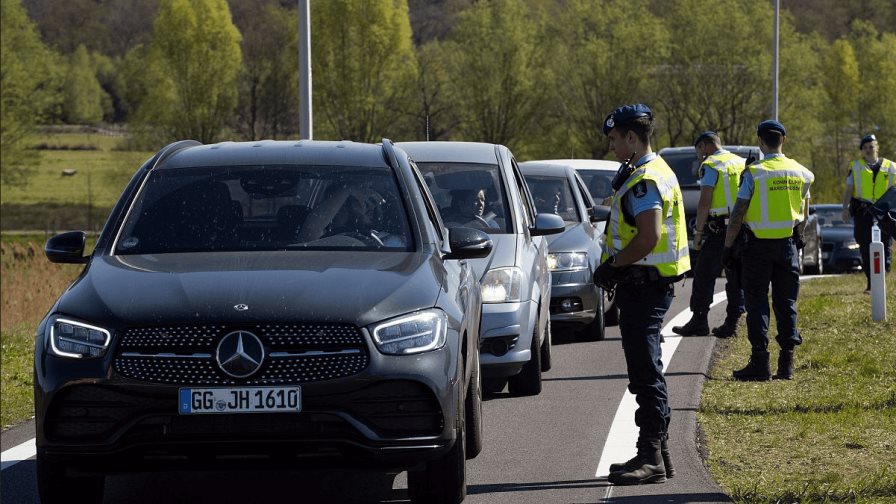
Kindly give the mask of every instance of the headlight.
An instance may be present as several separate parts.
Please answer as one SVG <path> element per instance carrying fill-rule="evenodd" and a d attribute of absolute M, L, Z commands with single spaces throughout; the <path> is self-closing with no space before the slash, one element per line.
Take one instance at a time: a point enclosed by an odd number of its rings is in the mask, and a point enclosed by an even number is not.
<path fill-rule="evenodd" d="M 419 353 L 440 348 L 445 344 L 447 336 L 447 315 L 441 310 L 434 309 L 404 316 L 384 322 L 372 327 L 371 332 L 377 348 L 384 354 L 401 355 Z"/>
<path fill-rule="evenodd" d="M 110 332 L 102 328 L 63 318 L 57 318 L 50 327 L 49 341 L 52 353 L 61 357 L 76 358 L 92 358 L 104 355 L 111 340 Z"/>
<path fill-rule="evenodd" d="M 562 252 L 558 253 L 549 253 L 547 259 L 548 268 L 552 271 L 558 271 L 578 269 L 582 269 L 587 268 L 588 262 L 587 254 L 583 252 Z"/>
<path fill-rule="evenodd" d="M 858 243 L 854 241 L 847 241 L 849 242 L 845 242 L 844 246 L 846 249 L 853 250 L 858 250 L 860 247 Z"/>
<path fill-rule="evenodd" d="M 519 268 L 513 267 L 507 268 L 498 268 L 488 271 L 481 281 L 481 297 L 483 303 L 519 302 L 521 298 L 521 294 L 522 274 Z"/>

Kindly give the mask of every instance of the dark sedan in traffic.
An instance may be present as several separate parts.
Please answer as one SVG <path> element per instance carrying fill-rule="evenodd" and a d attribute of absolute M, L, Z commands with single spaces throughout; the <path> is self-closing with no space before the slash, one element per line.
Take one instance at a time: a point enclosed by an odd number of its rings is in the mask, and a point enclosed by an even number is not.
<path fill-rule="evenodd" d="M 854 237 L 854 224 L 852 219 L 846 221 L 842 221 L 842 204 L 816 204 L 810 206 L 816 216 L 820 227 L 821 251 L 822 261 L 826 272 L 832 273 L 849 271 L 861 268 L 861 258 L 859 246 Z"/>
<path fill-rule="evenodd" d="M 464 227 L 446 229 L 419 172 L 403 152 L 385 139 L 381 144 L 298 141 L 204 144 L 186 140 L 166 147 L 139 169 L 115 206 L 91 256 L 84 256 L 85 232 L 69 232 L 49 239 L 45 251 L 52 262 L 86 264 L 80 276 L 61 296 L 38 328 L 34 360 L 38 487 L 42 502 L 102 502 L 105 473 L 149 468 L 282 467 L 312 463 L 366 463 L 381 469 L 407 469 L 410 499 L 416 503 L 459 503 L 465 496 L 465 461 L 480 452 L 482 439 L 479 337 L 481 306 L 479 283 L 467 260 L 489 255 L 492 245 L 487 233 Z"/>

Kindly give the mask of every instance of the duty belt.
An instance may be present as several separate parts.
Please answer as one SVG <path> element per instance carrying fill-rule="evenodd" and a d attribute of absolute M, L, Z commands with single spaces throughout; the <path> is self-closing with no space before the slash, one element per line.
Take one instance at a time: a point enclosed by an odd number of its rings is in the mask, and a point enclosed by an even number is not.
<path fill-rule="evenodd" d="M 728 221 L 727 216 L 715 216 L 709 218 L 706 223 L 706 229 L 711 233 L 715 234 L 725 232 Z"/>

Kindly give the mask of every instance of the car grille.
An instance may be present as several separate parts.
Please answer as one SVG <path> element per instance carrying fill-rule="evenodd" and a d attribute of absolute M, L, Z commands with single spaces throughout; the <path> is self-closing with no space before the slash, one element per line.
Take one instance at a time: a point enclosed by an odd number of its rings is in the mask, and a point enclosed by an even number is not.
<path fill-rule="evenodd" d="M 124 377 L 149 383 L 184 385 L 272 385 L 305 383 L 340 378 L 358 374 L 370 364 L 366 342 L 357 327 L 346 324 L 307 323 L 303 324 L 261 324 L 254 326 L 201 325 L 193 326 L 169 326 L 126 329 L 122 335 L 113 365 L 115 371 Z M 265 348 L 265 359 L 258 371 L 245 378 L 235 378 L 224 373 L 220 368 L 215 357 L 218 343 L 226 335 L 237 330 L 247 331 L 257 335 Z"/>
<path fill-rule="evenodd" d="M 367 425 L 383 438 L 427 436 L 437 435 L 444 429 L 444 419 L 439 402 L 432 391 L 422 383 L 402 379 L 375 383 L 353 391 L 303 397 L 303 412 L 299 414 L 237 415 L 178 415 L 177 391 L 162 391 L 144 386 L 111 387 L 88 384 L 80 384 L 67 387 L 54 396 L 46 415 L 44 425 L 46 435 L 55 441 L 96 442 L 118 438 L 135 442 L 144 441 L 223 437 L 229 439 L 250 437 L 287 439 L 331 437 L 363 439 L 357 429 L 335 412 L 345 412 Z"/>

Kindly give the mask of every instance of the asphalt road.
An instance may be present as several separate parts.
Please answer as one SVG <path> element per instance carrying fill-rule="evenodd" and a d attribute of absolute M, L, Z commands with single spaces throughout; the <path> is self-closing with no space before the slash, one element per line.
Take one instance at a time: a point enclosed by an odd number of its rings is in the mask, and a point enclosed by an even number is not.
<path fill-rule="evenodd" d="M 487 397 L 484 406 L 485 437 L 483 453 L 467 463 L 468 496 L 464 504 L 585 503 L 699 503 L 730 502 L 710 477 L 698 453 L 695 415 L 715 340 L 712 336 L 681 338 L 671 358 L 664 354 L 673 417 L 670 429 L 670 445 L 677 475 L 665 484 L 618 488 L 595 476 L 615 416 L 626 391 L 627 380 L 618 327 L 608 327 L 605 341 L 581 343 L 555 334 L 553 369 L 544 375 L 544 391 L 536 398 L 511 398 L 506 392 Z M 385 474 L 366 471 L 323 470 L 298 472 L 249 471 L 203 472 L 171 472 L 108 476 L 105 503 L 181 503 L 277 502 L 290 503 L 401 503 L 408 502 L 405 474 Z M 0 500 L 5 504 L 37 503 L 34 459 L 3 468 Z M 2 432 L 3 452 L 33 437 L 33 421 Z M 666 319 L 666 325 L 689 305 L 690 279 L 676 285 L 676 297 Z M 717 325 L 724 317 L 724 302 L 712 309 L 710 322 Z M 610 462 L 627 460 L 632 453 L 623 453 L 613 458 Z M 720 279 L 717 290 L 724 288 Z"/>

